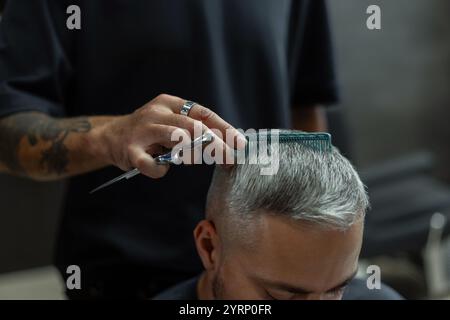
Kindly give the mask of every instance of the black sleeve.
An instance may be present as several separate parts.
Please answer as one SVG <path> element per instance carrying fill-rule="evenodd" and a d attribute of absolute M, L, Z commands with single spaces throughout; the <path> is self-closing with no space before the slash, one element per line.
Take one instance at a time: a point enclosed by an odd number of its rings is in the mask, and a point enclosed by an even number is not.
<path fill-rule="evenodd" d="M 317 104 L 329 105 L 337 102 L 338 98 L 334 67 L 332 47 L 326 6 L 324 0 L 299 1 L 294 0 L 291 21 L 290 48 L 290 59 L 292 103 L 293 106 L 301 106 Z"/>
<path fill-rule="evenodd" d="M 65 1 L 49 0 L 8 0 L 6 4 L 0 24 L 0 117 L 23 111 L 40 111 L 56 116 L 64 115 L 63 108 L 66 88 L 72 72 L 72 67 L 69 57 L 70 45 L 69 32 L 77 32 L 66 29 L 65 24 L 66 14 Z"/>

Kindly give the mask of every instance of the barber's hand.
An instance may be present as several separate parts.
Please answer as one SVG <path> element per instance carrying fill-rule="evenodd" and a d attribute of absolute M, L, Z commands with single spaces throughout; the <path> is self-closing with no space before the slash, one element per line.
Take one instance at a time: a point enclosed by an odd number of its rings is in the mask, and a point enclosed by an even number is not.
<path fill-rule="evenodd" d="M 168 165 L 157 164 L 151 155 L 164 153 L 180 142 L 171 140 L 172 134 L 176 130 L 190 138 L 194 138 L 194 125 L 202 126 L 204 131 L 210 129 L 219 129 L 225 139 L 227 130 L 232 130 L 233 139 L 239 147 L 246 143 L 243 136 L 229 124 L 212 111 L 198 104 L 192 107 L 188 116 L 181 115 L 180 111 L 186 100 L 173 96 L 162 94 L 135 111 L 130 115 L 118 116 L 107 122 L 98 130 L 99 146 L 99 156 L 106 162 L 127 171 L 133 168 L 138 168 L 141 173 L 152 178 L 159 178 L 165 175 L 169 169 Z"/>

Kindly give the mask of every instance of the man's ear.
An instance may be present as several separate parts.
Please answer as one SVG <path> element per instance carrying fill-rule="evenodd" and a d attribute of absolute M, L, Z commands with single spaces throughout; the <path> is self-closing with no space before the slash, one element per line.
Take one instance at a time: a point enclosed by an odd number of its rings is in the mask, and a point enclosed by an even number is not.
<path fill-rule="evenodd" d="M 194 231 L 194 238 L 196 245 L 197 250 L 200 257 L 202 261 L 203 265 L 206 270 L 211 271 L 215 270 L 219 265 L 220 250 L 219 243 L 219 238 L 215 226 L 213 222 L 209 220 L 203 220 L 199 222 Z"/>

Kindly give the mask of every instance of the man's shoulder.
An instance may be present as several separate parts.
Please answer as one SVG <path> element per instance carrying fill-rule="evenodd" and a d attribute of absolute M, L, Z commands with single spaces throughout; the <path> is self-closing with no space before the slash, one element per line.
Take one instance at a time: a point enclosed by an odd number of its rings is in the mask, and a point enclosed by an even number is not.
<path fill-rule="evenodd" d="M 170 288 L 158 294 L 151 299 L 155 300 L 198 300 L 197 291 L 197 284 L 200 277 L 196 277 L 185 281 Z"/>
<path fill-rule="evenodd" d="M 404 298 L 398 293 L 393 289 L 387 285 L 383 283 L 382 284 L 380 289 L 374 289 L 372 290 L 368 288 L 367 284 L 365 279 L 354 278 L 349 284 L 343 296 L 343 300 L 403 300 Z"/>

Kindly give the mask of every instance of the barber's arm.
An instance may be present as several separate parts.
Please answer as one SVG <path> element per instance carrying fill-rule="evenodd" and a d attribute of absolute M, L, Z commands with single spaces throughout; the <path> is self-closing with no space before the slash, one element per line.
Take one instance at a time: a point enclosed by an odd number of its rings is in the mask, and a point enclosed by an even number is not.
<path fill-rule="evenodd" d="M 177 127 L 192 133 L 195 120 L 201 120 L 204 126 L 224 131 L 231 126 L 214 113 L 198 105 L 194 106 L 187 117 L 180 115 L 180 109 L 186 100 L 168 95 L 160 95 L 131 114 L 119 116 L 100 116 L 69 118 L 61 118 L 66 112 L 70 84 L 74 82 L 77 33 L 66 29 L 66 12 L 65 1 L 8 1 L 0 25 L 0 171 L 32 178 L 38 180 L 53 180 L 85 173 L 109 165 L 114 165 L 124 170 L 136 167 L 145 175 L 155 178 L 163 176 L 169 168 L 164 165 L 157 165 L 151 156 L 179 143 L 171 141 L 171 134 Z"/>
<path fill-rule="evenodd" d="M 293 129 L 305 131 L 310 132 L 325 132 L 328 128 L 326 114 L 324 107 L 320 105 L 314 105 L 312 106 L 305 106 L 294 108 L 292 108 L 292 121 Z"/>
<path fill-rule="evenodd" d="M 180 141 L 171 141 L 172 133 L 178 128 L 193 135 L 195 121 L 201 121 L 204 129 L 208 128 L 220 130 L 225 138 L 225 131 L 232 127 L 212 111 L 197 104 L 191 110 L 188 117 L 178 114 L 185 100 L 170 95 L 160 95 L 133 113 L 121 116 L 101 116 L 66 118 L 54 118 L 42 112 L 22 112 L 0 119 L 0 171 L 32 178 L 38 180 L 53 180 L 85 173 L 109 165 L 114 165 L 124 170 L 138 168 L 141 173 L 153 178 L 163 177 L 169 166 L 156 164 L 151 154 L 160 153 L 166 148 L 171 148 Z M 239 134 L 235 130 L 235 138 Z"/>

